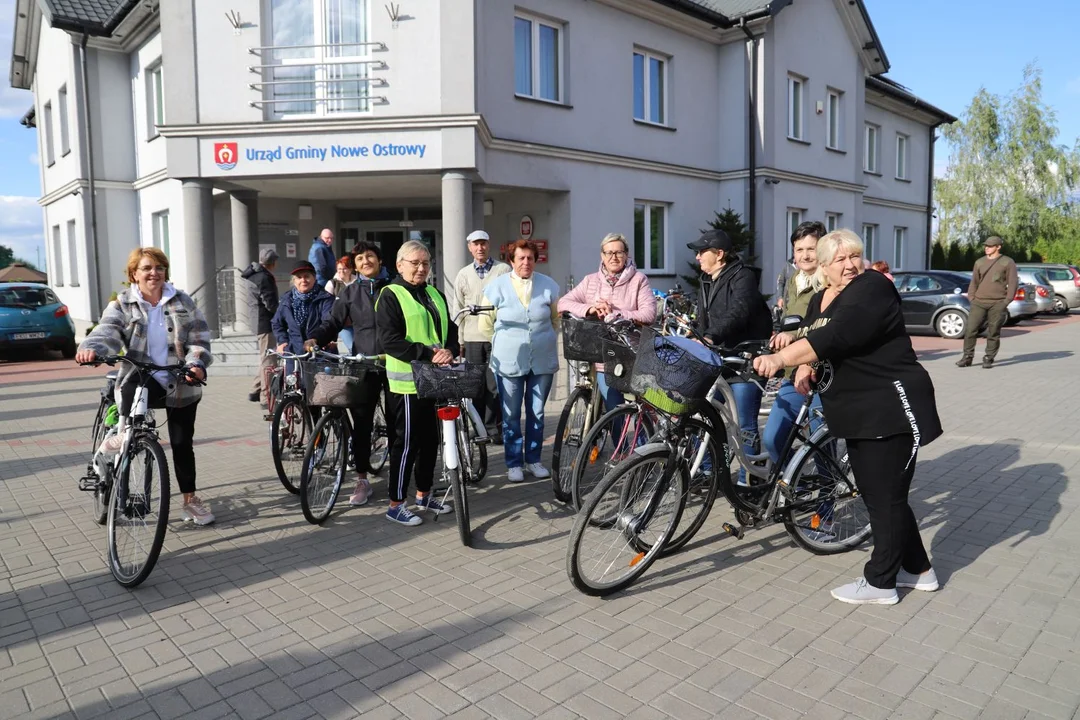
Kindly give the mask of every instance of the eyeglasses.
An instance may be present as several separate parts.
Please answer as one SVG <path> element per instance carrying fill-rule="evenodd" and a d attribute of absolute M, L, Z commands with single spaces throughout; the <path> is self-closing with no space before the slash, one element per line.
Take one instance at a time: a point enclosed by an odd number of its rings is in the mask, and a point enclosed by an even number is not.
<path fill-rule="evenodd" d="M 426 268 L 430 268 L 431 264 L 431 261 L 417 261 L 405 259 L 401 261 L 408 264 L 415 269 Z"/>
<path fill-rule="evenodd" d="M 607 258 L 617 258 L 624 257 L 628 255 L 628 251 L 602 251 L 602 255 Z"/>
<path fill-rule="evenodd" d="M 159 266 L 141 266 L 136 269 L 144 274 L 148 274 L 155 271 L 160 274 L 163 274 L 167 272 L 167 267 L 158 265 Z"/>

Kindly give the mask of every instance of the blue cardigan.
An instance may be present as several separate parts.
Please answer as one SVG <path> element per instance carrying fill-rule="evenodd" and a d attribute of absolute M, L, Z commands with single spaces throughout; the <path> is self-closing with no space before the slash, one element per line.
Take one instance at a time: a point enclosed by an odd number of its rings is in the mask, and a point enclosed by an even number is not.
<path fill-rule="evenodd" d="M 530 374 L 553 374 L 558 370 L 559 364 L 556 333 L 552 323 L 552 308 L 557 306 L 560 286 L 550 277 L 537 273 L 533 274 L 532 296 L 528 307 L 523 306 L 513 285 L 511 273 L 507 273 L 491 281 L 483 294 L 496 308 L 490 365 L 494 373 L 506 377 L 518 377 Z"/>
<path fill-rule="evenodd" d="M 314 337 L 316 330 L 329 314 L 335 298 L 321 287 L 316 290 L 303 327 L 296 321 L 292 306 L 295 299 L 295 291 L 291 289 L 282 296 L 277 310 L 271 322 L 271 326 L 278 345 L 288 343 L 287 352 L 297 354 L 304 352 L 303 347 L 305 341 Z"/>

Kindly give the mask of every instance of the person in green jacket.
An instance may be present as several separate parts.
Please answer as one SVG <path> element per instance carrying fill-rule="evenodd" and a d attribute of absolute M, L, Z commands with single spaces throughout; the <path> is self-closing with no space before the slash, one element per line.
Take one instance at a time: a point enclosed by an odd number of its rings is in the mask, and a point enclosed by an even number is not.
<path fill-rule="evenodd" d="M 791 241 L 797 271 L 788 280 L 783 301 L 784 315 L 805 317 L 810 300 L 820 288 L 813 280 L 818 267 L 816 248 L 818 240 L 827 233 L 825 226 L 820 221 L 807 221 L 800 224 L 792 234 Z M 762 436 L 763 443 L 773 462 L 779 462 L 780 450 L 790 433 L 795 420 L 802 405 L 805 388 L 801 390 L 794 385 L 795 368 L 788 368 L 784 372 L 785 376 L 769 414 Z M 777 333 L 770 343 L 775 350 L 781 349 L 795 339 L 793 333 Z M 820 411 L 820 399 L 815 397 L 814 406 Z"/>

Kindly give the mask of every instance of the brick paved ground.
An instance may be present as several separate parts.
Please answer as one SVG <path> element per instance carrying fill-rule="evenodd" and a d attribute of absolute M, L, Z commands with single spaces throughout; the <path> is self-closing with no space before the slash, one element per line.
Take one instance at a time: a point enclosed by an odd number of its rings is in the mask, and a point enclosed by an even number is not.
<path fill-rule="evenodd" d="M 778 527 L 752 531 L 740 543 L 718 532 L 731 513 L 719 503 L 705 530 L 686 552 L 657 563 L 637 586 L 608 600 L 582 597 L 566 580 L 563 556 L 572 519 L 541 482 L 509 487 L 499 468 L 472 500 L 477 548 L 462 549 L 452 520 L 406 530 L 383 521 L 386 485 L 377 482 L 382 501 L 369 508 L 336 512 L 324 528 L 310 527 L 274 477 L 260 414 L 244 398 L 247 383 L 219 378 L 200 407 L 198 456 L 201 492 L 212 501 L 218 525 L 198 530 L 173 521 L 155 574 L 136 592 L 117 587 L 103 565 L 104 530 L 90 520 L 88 497 L 74 489 L 88 450 L 85 435 L 97 399 L 97 374 L 59 362 L 0 366 L 0 717 L 366 717 L 652 717 L 1071 718 L 1080 704 L 1080 562 L 1080 491 L 1080 430 L 1074 349 L 1080 346 L 1080 316 L 1011 332 L 995 370 L 956 369 L 957 345 L 928 337 L 916 340 L 936 383 L 947 435 L 922 452 L 913 502 L 945 589 L 935 594 L 906 593 L 897 606 L 856 608 L 831 601 L 827 589 L 859 573 L 867 551 L 820 559 L 795 548 Z"/>

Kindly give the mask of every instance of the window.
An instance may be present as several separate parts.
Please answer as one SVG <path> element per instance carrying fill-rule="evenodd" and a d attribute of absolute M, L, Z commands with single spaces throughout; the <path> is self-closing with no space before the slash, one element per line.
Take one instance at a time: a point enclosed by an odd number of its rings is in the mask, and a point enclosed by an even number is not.
<path fill-rule="evenodd" d="M 865 130 L 864 170 L 871 173 L 878 173 L 878 143 L 879 129 L 876 125 L 867 124 Z"/>
<path fill-rule="evenodd" d="M 369 69 L 372 62 L 368 40 L 368 0 L 269 0 L 271 11 L 271 45 L 275 47 L 262 56 L 260 63 L 275 66 L 265 79 L 279 84 L 267 86 L 267 102 L 276 117 L 309 116 L 333 116 L 366 112 L 371 108 L 368 98 Z"/>
<path fill-rule="evenodd" d="M 634 108 L 634 116 L 636 120 L 660 124 L 667 124 L 666 99 L 666 76 L 667 60 L 652 53 L 640 50 L 633 53 Z"/>
<path fill-rule="evenodd" d="M 908 136 L 898 133 L 896 139 L 896 179 L 907 179 L 907 158 Z"/>
<path fill-rule="evenodd" d="M 148 126 L 147 139 L 153 139 L 159 135 L 158 127 L 165 124 L 164 105 L 163 80 L 161 61 L 157 60 L 156 64 L 146 70 L 146 93 Z"/>
<path fill-rule="evenodd" d="M 51 244 L 53 265 L 50 275 L 55 286 L 63 286 L 64 282 L 64 275 L 62 245 L 61 230 L 60 225 L 54 225 L 52 228 Z"/>
<path fill-rule="evenodd" d="M 900 278 L 904 281 L 900 291 L 904 293 L 915 292 L 929 292 L 940 291 L 943 287 L 937 279 L 926 275 L 910 275 L 905 278 Z"/>
<path fill-rule="evenodd" d="M 906 239 L 907 228 L 897 227 L 894 230 L 894 242 L 893 259 L 891 265 L 891 270 L 899 270 L 903 268 L 904 264 L 904 247 Z"/>
<path fill-rule="evenodd" d="M 51 166 L 55 163 L 53 132 L 53 125 L 52 106 L 51 102 L 46 102 L 43 107 L 44 127 L 44 136 L 47 165 Z"/>
<path fill-rule="evenodd" d="M 634 207 L 634 260 L 639 268 L 646 271 L 665 271 L 667 266 L 666 247 L 666 231 L 667 209 L 666 205 L 636 201 Z"/>
<path fill-rule="evenodd" d="M 827 147 L 831 149 L 837 150 L 841 149 L 841 92 L 834 90 L 829 90 L 826 103 L 827 137 Z"/>
<path fill-rule="evenodd" d="M 787 231 L 788 237 L 792 236 L 802 221 L 804 210 L 801 209 L 787 208 Z"/>
<path fill-rule="evenodd" d="M 804 84 L 806 80 L 793 76 L 789 76 L 788 81 L 788 127 L 787 131 L 789 139 L 803 140 Z"/>
<path fill-rule="evenodd" d="M 68 118 L 68 99 L 66 85 L 59 90 L 58 101 L 61 147 L 61 155 L 67 155 L 70 151 L 69 129 Z"/>
<path fill-rule="evenodd" d="M 562 103 L 562 27 L 552 22 L 525 15 L 515 15 L 515 93 L 520 96 Z"/>
<path fill-rule="evenodd" d="M 68 284 L 73 287 L 79 286 L 78 244 L 76 230 L 76 220 L 69 220 L 66 227 L 68 256 L 69 263 L 68 272 Z"/>
<path fill-rule="evenodd" d="M 169 213 L 167 210 L 151 214 L 152 226 L 153 245 L 168 255 L 170 251 Z"/>
<path fill-rule="evenodd" d="M 863 224 L 863 240 L 864 246 L 863 257 L 867 265 L 874 262 L 874 255 L 877 232 L 877 225 L 867 224 Z"/>
<path fill-rule="evenodd" d="M 834 213 L 830 212 L 826 214 L 825 224 L 827 232 L 831 232 L 840 228 L 841 226 L 841 219 L 842 215 L 839 213 Z"/>

